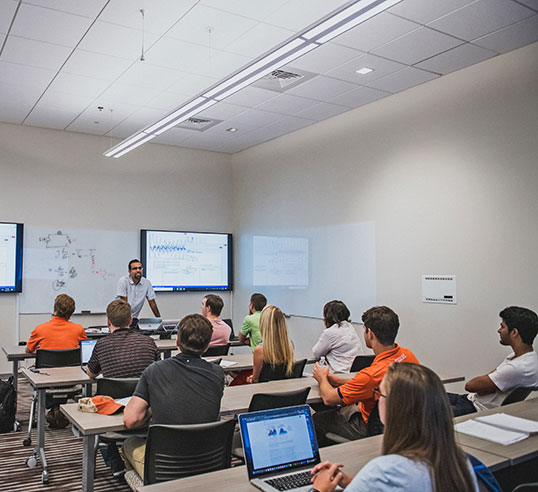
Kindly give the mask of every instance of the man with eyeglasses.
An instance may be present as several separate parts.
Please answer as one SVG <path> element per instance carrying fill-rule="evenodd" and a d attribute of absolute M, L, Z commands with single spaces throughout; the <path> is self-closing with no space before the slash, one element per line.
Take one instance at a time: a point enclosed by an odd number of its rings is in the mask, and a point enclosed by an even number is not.
<path fill-rule="evenodd" d="M 155 300 L 155 293 L 151 284 L 143 275 L 143 265 L 138 259 L 134 259 L 129 262 L 128 267 L 129 275 L 120 278 L 117 291 L 117 298 L 127 301 L 131 307 L 133 321 L 131 327 L 137 326 L 138 316 L 144 304 L 145 299 L 147 299 L 154 316 L 160 318 L 161 316 Z"/>
<path fill-rule="evenodd" d="M 314 369 L 313 376 L 319 384 L 321 396 L 325 405 L 330 406 L 345 405 L 341 407 L 318 412 L 313 416 L 320 446 L 326 446 L 334 443 L 325 436 L 329 433 L 334 433 L 351 440 L 367 437 L 368 433 L 368 423 L 379 397 L 379 386 L 391 363 L 398 362 L 418 363 L 417 358 L 410 350 L 399 346 L 395 341 L 399 326 L 399 320 L 397 314 L 387 306 L 376 306 L 366 311 L 361 318 L 364 324 L 364 339 L 367 347 L 373 350 L 375 358 L 371 365 L 360 371 L 351 379 L 340 378 L 330 373 L 328 367 L 322 367 L 317 363 Z"/>

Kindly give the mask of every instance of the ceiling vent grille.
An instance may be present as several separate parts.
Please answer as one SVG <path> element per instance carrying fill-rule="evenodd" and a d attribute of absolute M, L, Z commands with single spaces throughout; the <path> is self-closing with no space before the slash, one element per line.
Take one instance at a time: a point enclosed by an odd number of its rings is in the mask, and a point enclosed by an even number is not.
<path fill-rule="evenodd" d="M 191 117 L 185 121 L 179 124 L 176 128 L 188 129 L 202 132 L 207 130 L 212 127 L 222 122 L 222 120 L 218 120 L 206 118 Z"/>
<path fill-rule="evenodd" d="M 256 82 L 253 86 L 270 90 L 277 92 L 284 92 L 303 83 L 308 80 L 316 76 L 316 74 L 302 70 L 299 70 L 291 68 L 287 70 L 278 69 L 273 71 Z"/>

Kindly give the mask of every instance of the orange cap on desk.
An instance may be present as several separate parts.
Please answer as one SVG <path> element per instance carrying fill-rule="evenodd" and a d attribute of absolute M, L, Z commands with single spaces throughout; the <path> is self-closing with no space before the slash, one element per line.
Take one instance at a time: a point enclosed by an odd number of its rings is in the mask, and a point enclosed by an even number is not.
<path fill-rule="evenodd" d="M 124 407 L 124 406 L 114 401 L 112 397 L 104 395 L 98 395 L 90 399 L 97 409 L 97 413 L 108 415 L 112 415 Z"/>

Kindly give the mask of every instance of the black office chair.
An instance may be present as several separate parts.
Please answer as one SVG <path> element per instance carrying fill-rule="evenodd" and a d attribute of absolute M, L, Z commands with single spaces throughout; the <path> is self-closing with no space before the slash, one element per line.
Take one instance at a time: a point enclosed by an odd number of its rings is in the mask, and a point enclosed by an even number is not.
<path fill-rule="evenodd" d="M 231 329 L 231 331 L 229 339 L 230 341 L 234 341 L 238 339 L 237 338 L 234 331 L 232 319 L 222 319 L 222 321 L 226 323 Z"/>
<path fill-rule="evenodd" d="M 291 374 L 287 375 L 286 372 L 286 365 L 284 364 L 271 365 L 264 362 L 259 378 L 259 382 L 266 382 L 276 380 L 302 378 L 307 359 L 302 359 L 294 363 Z"/>
<path fill-rule="evenodd" d="M 370 366 L 375 358 L 375 355 L 358 355 L 360 356 L 356 356 L 354 360 L 350 369 L 350 372 L 358 372 L 365 368 Z"/>
<path fill-rule="evenodd" d="M 215 346 L 210 346 L 202 356 L 205 357 L 220 356 L 224 356 L 228 355 L 230 344 L 225 344 L 227 345 Z"/>
<path fill-rule="evenodd" d="M 513 492 L 538 492 L 538 482 L 535 482 L 531 483 L 527 483 L 521 484 L 515 487 L 512 491 Z"/>
<path fill-rule="evenodd" d="M 35 365 L 36 369 L 59 367 L 80 366 L 80 348 L 73 349 L 54 350 L 44 349 L 37 349 L 36 354 Z M 50 388 L 46 392 L 48 403 L 57 400 L 64 402 L 76 395 L 81 393 L 81 386 L 74 386 L 66 388 Z M 31 431 L 34 424 L 34 420 L 37 404 L 37 392 L 34 392 L 33 398 L 31 403 L 27 437 L 23 441 L 24 446 L 31 446 Z"/>
<path fill-rule="evenodd" d="M 534 391 L 538 391 L 538 387 L 518 387 L 511 391 L 505 398 L 501 404 L 501 406 L 507 405 L 513 403 L 519 402 L 525 400 L 530 393 Z"/>
<path fill-rule="evenodd" d="M 145 454 L 144 473 L 144 485 L 151 484 L 223 469 L 231 467 L 231 448 L 233 432 L 235 427 L 235 420 L 223 420 L 218 422 L 189 425 L 151 425 L 149 428 Z"/>

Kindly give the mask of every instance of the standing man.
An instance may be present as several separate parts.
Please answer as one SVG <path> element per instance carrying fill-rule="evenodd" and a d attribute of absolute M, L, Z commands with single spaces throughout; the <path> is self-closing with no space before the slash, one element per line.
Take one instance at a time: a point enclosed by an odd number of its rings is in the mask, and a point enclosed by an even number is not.
<path fill-rule="evenodd" d="M 136 326 L 139 314 L 142 309 L 145 299 L 147 299 L 154 316 L 160 318 L 161 316 L 155 300 L 155 293 L 151 284 L 147 279 L 142 276 L 143 268 L 142 264 L 138 259 L 134 259 L 129 262 L 128 267 L 129 275 L 120 278 L 117 291 L 117 297 L 129 303 L 131 307 L 133 321 L 132 325 Z"/>
<path fill-rule="evenodd" d="M 250 299 L 249 310 L 249 315 L 245 317 L 240 333 L 238 335 L 238 340 L 245 345 L 250 345 L 252 350 L 261 343 L 262 339 L 259 327 L 260 318 L 261 312 L 267 303 L 266 297 L 260 293 L 253 293 Z"/>
<path fill-rule="evenodd" d="M 220 346 L 227 345 L 229 342 L 231 331 L 231 327 L 219 318 L 224 305 L 223 299 L 220 296 L 211 294 L 204 297 L 201 304 L 201 314 L 211 322 L 213 328 L 213 332 L 211 340 L 208 347 L 215 346 Z"/>
<path fill-rule="evenodd" d="M 493 408 L 500 406 L 508 394 L 517 387 L 538 387 L 538 356 L 533 347 L 533 342 L 538 332 L 538 315 L 530 309 L 514 306 L 503 309 L 499 314 L 501 320 L 500 327 L 497 331 L 500 337 L 499 341 L 501 345 L 510 346 L 512 351 L 496 369 L 487 374 L 475 377 L 466 383 L 465 388 L 469 393 L 464 395 L 448 393 L 449 399 L 455 416 L 463 415 Z"/>

